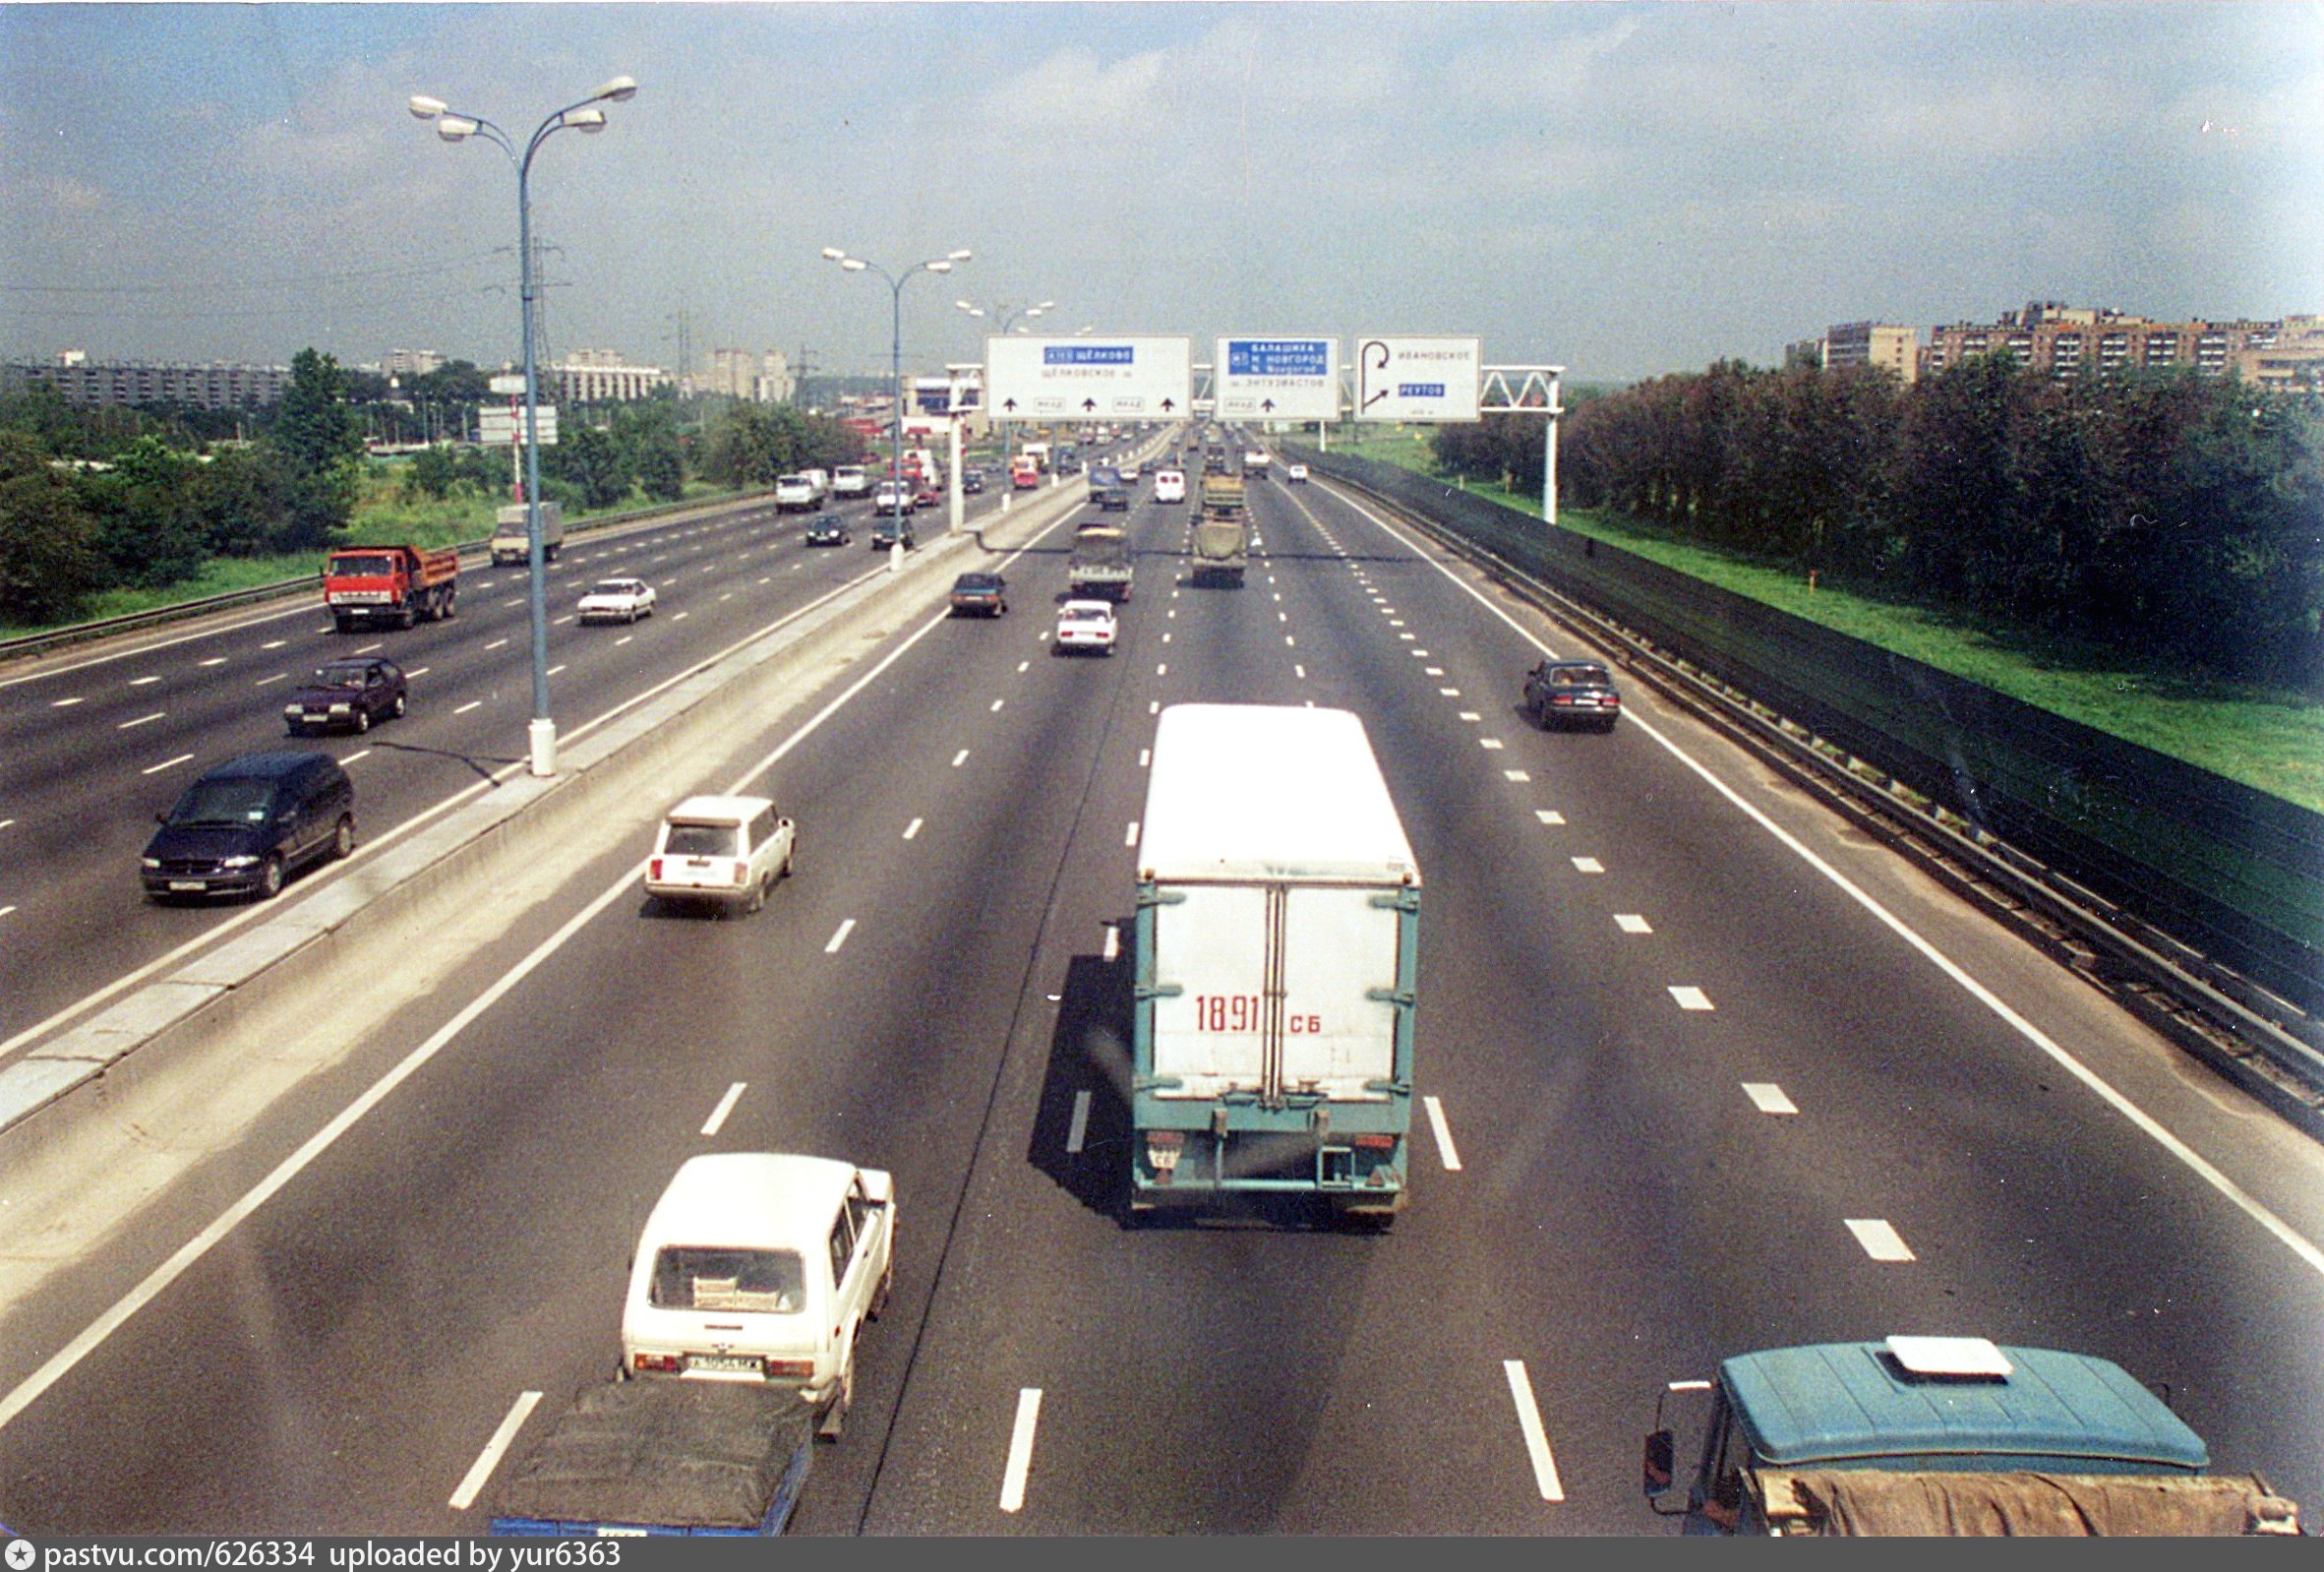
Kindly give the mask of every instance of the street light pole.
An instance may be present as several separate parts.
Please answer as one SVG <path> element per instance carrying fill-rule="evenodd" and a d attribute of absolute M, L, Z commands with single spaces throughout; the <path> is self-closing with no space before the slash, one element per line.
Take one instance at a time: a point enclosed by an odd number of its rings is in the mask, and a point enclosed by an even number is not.
<path fill-rule="evenodd" d="M 917 272 L 947 273 L 958 264 L 972 259 L 973 253 L 966 249 L 956 250 L 939 259 L 918 263 L 896 274 L 877 265 L 835 248 L 825 247 L 820 255 L 849 272 L 871 271 L 890 283 L 891 291 L 891 506 L 897 543 L 894 551 L 901 552 L 903 500 L 901 473 L 901 447 L 904 404 L 901 386 L 900 314 L 901 288 Z"/>
<path fill-rule="evenodd" d="M 532 713 L 528 731 L 529 770 L 537 778 L 556 774 L 556 728 L 549 711 L 545 553 L 540 508 L 538 398 L 534 319 L 536 295 L 529 217 L 529 173 L 534 156 L 550 135 L 565 129 L 600 134 L 608 124 L 604 112 L 590 104 L 629 101 L 636 93 L 635 79 L 620 75 L 603 84 L 587 97 L 548 116 L 533 132 L 520 155 L 507 133 L 484 117 L 453 114 L 444 100 L 414 94 L 407 103 L 413 117 L 435 122 L 440 139 L 454 144 L 478 135 L 500 148 L 515 167 L 518 183 L 520 243 L 520 288 L 525 407 L 525 502 L 527 511 Z"/>
<path fill-rule="evenodd" d="M 1044 300 L 1029 306 L 1013 306 L 1003 303 L 981 309 L 965 299 L 956 301 L 956 308 L 976 318 L 993 317 L 996 322 L 995 334 L 1006 335 L 1020 315 L 1029 320 L 1055 309 L 1054 300 Z M 1009 472 L 1013 457 L 1013 422 L 1003 419 L 998 422 L 1004 438 L 1003 459 L 1001 470 L 1004 483 L 1001 498 L 1002 511 L 1008 510 L 1014 488 Z M 992 412 L 987 406 L 986 413 L 989 421 Z"/>

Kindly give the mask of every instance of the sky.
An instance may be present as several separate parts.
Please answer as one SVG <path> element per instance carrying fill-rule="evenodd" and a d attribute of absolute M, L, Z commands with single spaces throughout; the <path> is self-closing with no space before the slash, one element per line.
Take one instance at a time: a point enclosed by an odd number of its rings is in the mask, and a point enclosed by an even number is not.
<path fill-rule="evenodd" d="M 497 365 L 518 355 L 516 175 L 482 140 L 447 146 L 404 106 L 427 92 L 518 138 L 620 73 L 640 84 L 601 135 L 557 132 L 533 161 L 532 214 L 545 251 L 547 351 L 604 347 L 663 367 L 716 348 L 778 349 L 822 371 L 886 371 L 891 328 L 887 286 L 820 258 L 833 245 L 896 271 L 963 247 L 975 255 L 948 277 L 912 275 L 901 298 L 907 371 L 981 358 L 985 326 L 955 307 L 1057 302 L 1036 331 L 1193 334 L 1202 361 L 1215 335 L 1478 333 L 1488 365 L 1564 364 L 1572 381 L 1628 381 L 1734 356 L 1764 365 L 1835 322 L 1955 323 L 2050 299 L 2181 321 L 2324 312 L 2324 8 L 2316 4 L 1870 3 L 1841 4 L 731 4 L 0 5 L 0 357 L 282 362 L 309 344 L 360 365 L 406 346 Z"/>

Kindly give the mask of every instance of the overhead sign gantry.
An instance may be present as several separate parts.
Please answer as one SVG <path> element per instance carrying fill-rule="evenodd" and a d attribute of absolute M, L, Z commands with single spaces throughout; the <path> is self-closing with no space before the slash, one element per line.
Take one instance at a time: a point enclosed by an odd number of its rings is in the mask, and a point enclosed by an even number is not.
<path fill-rule="evenodd" d="M 988 417 L 1003 420 L 1164 419 L 1186 415 L 1192 399 L 1191 339 L 1183 335 L 1044 338 L 1016 334 L 986 337 L 984 399 Z"/>

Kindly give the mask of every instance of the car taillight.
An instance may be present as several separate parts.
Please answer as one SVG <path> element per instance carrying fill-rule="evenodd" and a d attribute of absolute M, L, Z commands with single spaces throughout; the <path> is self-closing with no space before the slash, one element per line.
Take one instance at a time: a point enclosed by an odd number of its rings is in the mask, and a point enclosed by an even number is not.
<path fill-rule="evenodd" d="M 1552 705 L 1571 705 L 1574 701 L 1571 695 L 1559 695 L 1552 696 L 1551 701 Z"/>
<path fill-rule="evenodd" d="M 749 870 L 747 861 L 743 859 L 737 859 L 734 864 L 733 878 L 738 885 L 747 883 L 749 876 Z"/>
<path fill-rule="evenodd" d="M 648 877 L 657 881 L 662 879 L 664 876 L 664 861 L 659 855 L 649 859 L 649 867 Z"/>
<path fill-rule="evenodd" d="M 1380 1133 L 1355 1134 L 1352 1138 L 1352 1145 L 1358 1148 L 1387 1151 L 1395 1149 L 1396 1139 L 1393 1135 Z"/>
<path fill-rule="evenodd" d="M 1602 702 L 1609 706 L 1619 705 L 1620 701 L 1619 695 L 1610 693 L 1602 696 Z"/>
<path fill-rule="evenodd" d="M 676 1373 L 680 1368 L 680 1361 L 677 1356 L 664 1354 L 651 1354 L 639 1352 L 632 1356 L 632 1369 L 639 1372 L 659 1372 Z"/>
<path fill-rule="evenodd" d="M 814 1364 L 812 1360 L 791 1360 L 769 1359 L 764 1361 L 766 1375 L 772 1378 L 786 1378 L 804 1379 L 811 1378 L 814 1372 Z"/>

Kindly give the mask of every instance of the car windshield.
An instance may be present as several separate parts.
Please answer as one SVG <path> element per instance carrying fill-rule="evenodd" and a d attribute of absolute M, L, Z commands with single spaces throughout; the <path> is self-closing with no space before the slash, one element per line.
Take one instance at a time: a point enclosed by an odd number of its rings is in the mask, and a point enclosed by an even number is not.
<path fill-rule="evenodd" d="M 343 556 L 333 559 L 330 569 L 334 574 L 349 576 L 387 576 L 394 571 L 394 559 L 382 555 L 359 555 L 355 556 Z"/>
<path fill-rule="evenodd" d="M 313 686 L 333 689 L 359 689 L 366 685 L 369 669 L 360 665 L 332 665 L 319 668 L 314 675 Z"/>
<path fill-rule="evenodd" d="M 172 824 L 233 824 L 264 821 L 273 799 L 274 787 L 272 782 L 247 777 L 198 781 L 186 791 L 168 816 Z"/>
<path fill-rule="evenodd" d="M 737 856 L 738 827 L 730 824 L 674 823 L 666 827 L 663 850 L 669 856 Z"/>
<path fill-rule="evenodd" d="M 631 581 L 610 580 L 601 582 L 592 587 L 590 593 L 594 595 L 607 596 L 621 596 L 630 594 L 633 588 Z"/>
<path fill-rule="evenodd" d="M 804 1307 L 804 1276 L 803 1258 L 795 1251 L 695 1246 L 667 1246 L 657 1252 L 648 1301 L 657 1308 L 799 1314 Z"/>

